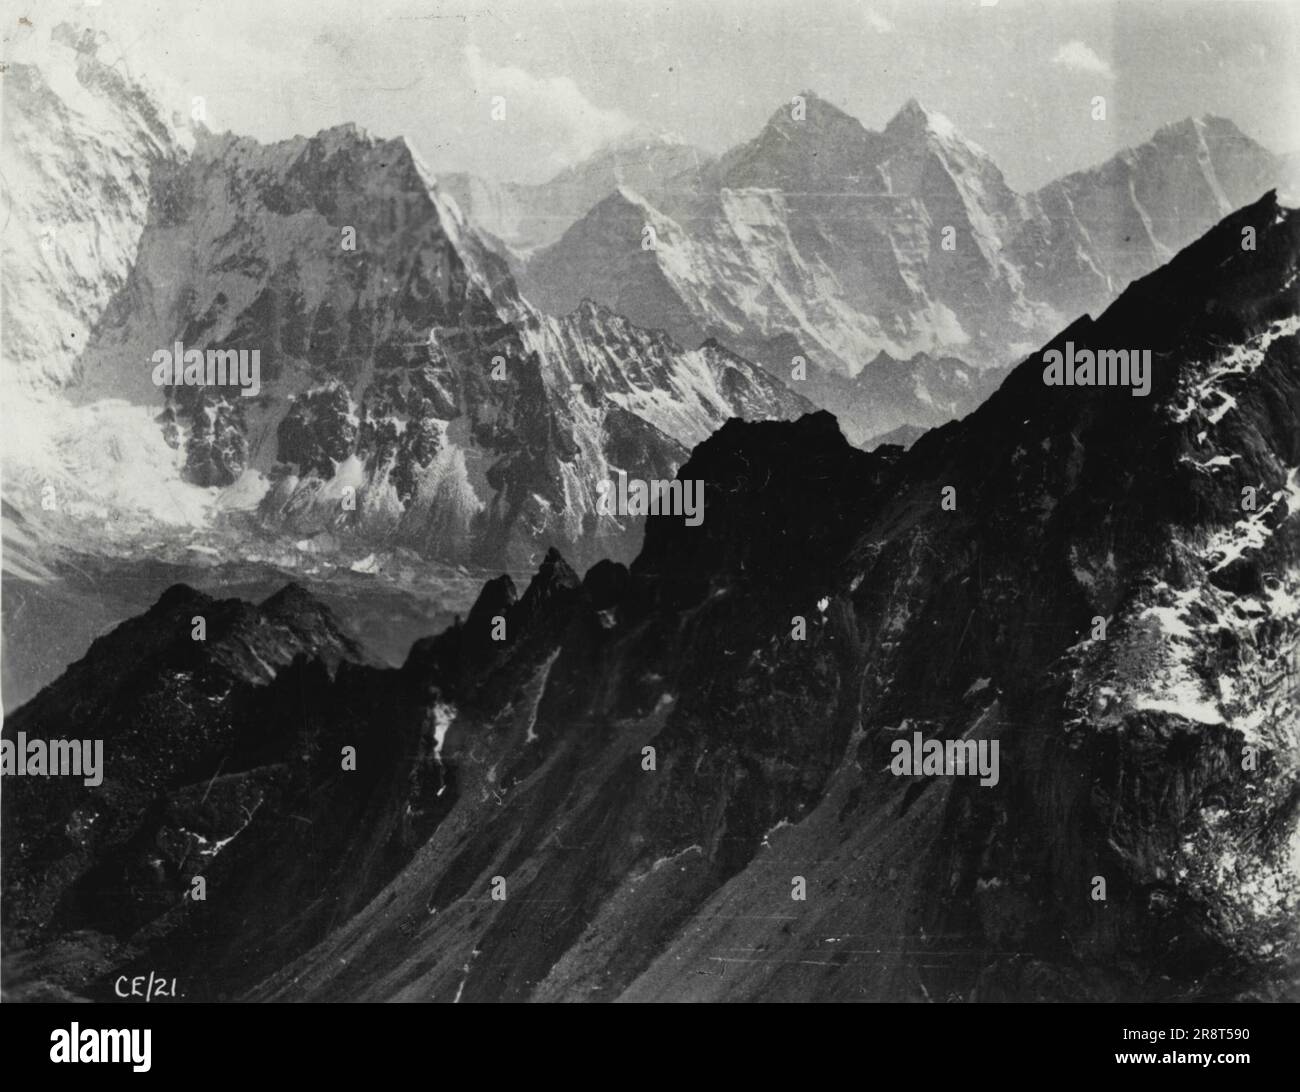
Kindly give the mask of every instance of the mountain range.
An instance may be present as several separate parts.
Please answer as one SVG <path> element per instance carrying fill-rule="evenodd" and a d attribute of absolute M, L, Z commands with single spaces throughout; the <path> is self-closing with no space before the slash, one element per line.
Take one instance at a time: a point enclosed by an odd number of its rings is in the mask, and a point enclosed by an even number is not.
<path fill-rule="evenodd" d="M 715 160 L 666 135 L 636 132 L 540 187 L 493 188 L 466 175 L 434 179 L 405 140 L 378 140 L 350 125 L 269 146 L 169 119 L 150 88 L 99 57 L 102 39 L 63 25 L 54 31 L 50 64 L 14 64 L 6 107 L 6 198 L 23 245 L 5 288 L 6 391 L 25 412 L 6 447 L 8 498 L 48 538 L 91 536 L 113 551 L 139 550 L 143 540 L 234 525 L 226 545 L 255 533 L 350 546 L 357 557 L 403 547 L 446 560 L 528 567 L 552 543 L 578 561 L 635 553 L 640 524 L 596 512 L 596 489 L 619 470 L 645 478 L 669 477 L 691 446 L 730 417 L 791 418 L 813 403 L 834 409 L 852 441 L 939 425 L 976 407 L 1002 377 L 997 369 L 1075 315 L 1093 309 L 1284 173 L 1284 164 L 1221 119 L 1188 120 L 1095 170 L 1069 176 L 1026 198 L 1012 192 L 989 157 L 913 100 L 878 134 L 810 92 L 776 113 L 760 135 Z M 177 341 L 190 348 L 259 349 L 267 372 L 261 397 L 150 383 L 150 354 Z"/>
<path fill-rule="evenodd" d="M 683 346 L 595 304 L 549 318 L 520 297 L 505 261 L 466 222 L 404 139 L 380 140 L 350 125 L 270 145 L 168 118 L 151 89 L 105 59 L 103 38 L 61 25 L 42 64 L 14 63 L 6 80 L 6 199 L 24 235 L 6 270 L 5 385 L 16 427 L 6 435 L 6 499 L 24 517 L 29 536 L 131 555 L 166 537 L 198 535 L 206 547 L 238 552 L 259 535 L 338 546 L 357 559 L 402 548 L 454 562 L 528 567 L 554 542 L 576 558 L 631 557 L 639 544 L 640 520 L 597 511 L 598 490 L 621 470 L 635 477 L 670 478 L 694 444 L 731 417 L 796 417 L 811 405 L 764 371 L 720 345 Z M 153 355 L 178 343 L 187 350 L 258 351 L 261 393 L 249 398 L 228 387 L 154 384 Z"/>
<path fill-rule="evenodd" d="M 641 521 L 597 512 L 598 489 L 620 471 L 643 479 L 669 478 L 693 446 L 728 419 L 791 419 L 815 405 L 833 409 L 852 443 L 908 437 L 970 412 L 1003 380 L 1006 366 L 1067 321 L 1099 307 L 1233 208 L 1255 199 L 1289 168 L 1221 118 L 1187 120 L 1095 170 L 1073 174 L 1029 196 L 1013 193 L 990 157 L 913 99 L 877 134 L 810 91 L 776 112 L 759 136 L 715 159 L 666 134 L 637 131 L 539 187 L 502 187 L 465 176 L 433 177 L 405 139 L 382 140 L 349 125 L 271 145 L 209 131 L 105 53 L 103 36 L 60 25 L 38 63 L 13 63 L 7 75 L 4 194 L 12 242 L 5 285 L 6 500 L 32 542 L 130 557 L 176 542 L 227 553 L 324 553 L 375 566 L 405 549 L 437 560 L 528 569 L 554 544 L 577 564 L 636 553 Z M 257 398 L 209 387 L 153 385 L 151 355 L 178 342 L 188 349 L 259 350 L 265 375 Z"/>
<path fill-rule="evenodd" d="M 902 446 L 856 449 L 826 411 L 787 421 L 729 421 L 695 446 L 677 475 L 706 483 L 704 524 L 652 515 L 633 563 L 600 560 L 582 576 L 552 549 L 522 592 L 506 574 L 488 581 L 463 621 L 415 643 L 400 668 L 371 664 L 329 611 L 294 585 L 256 606 L 173 586 L 148 611 L 97 640 L 81 661 L 5 721 L 3 733 L 104 740 L 104 783 L 15 777 L 2 797 L 6 997 L 111 999 L 115 976 L 159 969 L 187 999 L 354 1000 L 1294 1000 L 1300 956 L 1300 770 L 1296 739 L 1300 645 L 1300 314 L 1300 216 L 1269 194 L 1228 216 L 1098 314 L 1073 321 L 1012 371 L 976 411 Z M 1152 353 L 1151 389 L 1044 384 L 1042 351 L 1139 347 Z M 999 745 L 994 782 L 896 768 L 897 743 Z"/>
<path fill-rule="evenodd" d="M 855 443 L 906 424 L 928 427 L 974 409 L 987 388 L 947 384 L 930 359 L 957 356 L 971 369 L 1004 369 L 1069 321 L 1104 307 L 1130 282 L 1156 268 L 1227 214 L 1276 186 L 1294 189 L 1296 164 L 1259 146 L 1223 117 L 1191 118 L 1161 129 L 1147 143 L 1025 195 L 1013 191 L 992 158 L 941 115 L 910 99 L 879 133 L 808 90 L 776 110 L 757 137 L 680 174 L 655 195 L 621 185 L 553 243 L 531 253 L 519 274 L 524 295 L 544 309 L 561 315 L 588 297 L 690 345 L 713 337 L 790 383 L 797 359 L 809 363 L 808 382 L 791 384 L 837 415 Z M 899 400 L 877 378 L 874 363 L 880 355 L 913 362 L 917 386 L 935 399 Z"/>

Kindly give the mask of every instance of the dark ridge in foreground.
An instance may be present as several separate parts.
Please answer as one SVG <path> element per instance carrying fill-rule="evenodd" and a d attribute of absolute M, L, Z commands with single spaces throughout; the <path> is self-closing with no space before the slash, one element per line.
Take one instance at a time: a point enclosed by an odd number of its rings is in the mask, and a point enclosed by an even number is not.
<path fill-rule="evenodd" d="M 696 448 L 678 477 L 705 481 L 704 524 L 652 517 L 634 564 L 597 563 L 582 579 L 552 550 L 522 595 L 507 576 L 489 582 L 464 621 L 415 645 L 399 671 L 365 666 L 304 592 L 287 590 L 261 606 L 201 602 L 221 623 L 196 647 L 187 628 L 203 597 L 181 588 L 104 640 L 4 728 L 106 737 L 109 774 L 100 788 L 16 778 L 4 799 L 6 941 L 24 949 L 6 985 L 12 998 L 68 993 L 102 998 L 122 968 L 155 968 L 180 979 L 189 997 L 295 1000 L 1163 1000 L 1295 997 L 1299 884 L 1292 861 L 1300 827 L 1296 660 L 1300 654 L 1299 345 L 1295 315 L 1300 219 L 1269 196 L 1233 215 L 1098 317 L 1077 320 L 1052 346 L 1152 349 L 1153 389 L 1044 387 L 1040 355 L 1029 359 L 969 418 L 928 432 L 910 449 L 855 450 L 825 412 L 782 423 L 729 422 Z M 993 778 L 893 774 L 893 742 L 923 739 L 999 746 Z M 196 873 L 209 880 L 206 903 L 183 897 Z"/>

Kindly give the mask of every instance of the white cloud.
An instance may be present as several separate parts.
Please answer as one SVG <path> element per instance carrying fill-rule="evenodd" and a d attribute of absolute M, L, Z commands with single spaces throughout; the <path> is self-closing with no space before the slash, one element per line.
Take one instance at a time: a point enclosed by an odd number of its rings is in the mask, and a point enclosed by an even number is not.
<path fill-rule="evenodd" d="M 1114 79 L 1114 73 L 1109 64 L 1092 49 L 1080 40 L 1074 40 L 1060 47 L 1052 59 L 1052 63 L 1063 66 L 1073 71 L 1100 76 L 1107 79 Z"/>
<path fill-rule="evenodd" d="M 563 166 L 584 157 L 633 128 L 634 121 L 620 111 L 604 109 L 591 102 L 569 76 L 537 76 L 517 66 L 496 64 L 484 58 L 477 45 L 465 47 L 465 59 L 470 79 L 487 106 L 493 96 L 505 97 L 507 120 L 515 122 L 535 140 L 548 146 L 555 166 Z"/>

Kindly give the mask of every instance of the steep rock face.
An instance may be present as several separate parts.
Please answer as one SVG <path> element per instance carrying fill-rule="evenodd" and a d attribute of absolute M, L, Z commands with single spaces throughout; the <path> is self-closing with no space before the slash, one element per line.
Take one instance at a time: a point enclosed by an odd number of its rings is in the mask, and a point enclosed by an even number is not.
<path fill-rule="evenodd" d="M 127 277 L 147 219 L 152 177 L 157 171 L 184 158 L 194 135 L 161 107 L 158 99 L 127 72 L 100 35 L 61 24 L 54 29 L 37 62 L 34 30 L 21 28 L 10 31 L 13 39 L 5 74 L 5 109 L 0 141 L 5 167 L 0 183 L 0 199 L 5 209 L 5 274 L 1 299 L 5 316 L 1 346 L 6 363 L 6 393 L 27 393 L 49 383 L 66 382 L 100 315 Z"/>
<path fill-rule="evenodd" d="M 405 540 L 456 556 L 468 548 L 473 521 L 492 499 L 480 465 L 472 482 L 464 453 L 478 444 L 503 455 L 527 442 L 513 431 L 536 405 L 537 361 L 523 361 L 517 333 L 493 302 L 511 291 L 505 267 L 440 207 L 414 154 L 403 141 L 379 141 L 345 126 L 311 139 L 264 147 L 246 139 L 225 137 L 201 143 L 192 158 L 163 183 L 130 283 L 112 307 L 84 364 L 89 391 L 135 387 L 141 400 L 149 398 L 151 345 L 254 350 L 260 352 L 262 393 L 255 399 L 212 387 L 169 386 L 162 422 L 170 442 L 186 453 L 185 477 L 198 486 L 232 486 L 247 470 L 261 479 L 263 518 L 302 534 L 351 521 L 389 533 L 405 519 Z M 439 538 L 428 540 L 428 508 L 440 512 Z M 503 361 L 499 393 L 490 390 L 493 357 Z M 447 440 L 448 426 L 460 417 L 460 444 Z M 484 534 L 506 535 L 498 525 Z"/>
<path fill-rule="evenodd" d="M 677 182 L 671 198 L 659 204 L 630 190 L 613 195 L 528 264 L 523 291 L 542 307 L 563 313 L 582 295 L 609 303 L 642 324 L 663 326 L 679 338 L 715 337 L 788 375 L 790 342 L 825 369 L 853 376 L 880 350 L 899 357 L 961 346 L 996 314 L 1016 322 L 1023 336 L 1033 315 L 1018 297 L 1019 280 L 1000 258 L 1001 239 L 1024 213 L 985 153 L 961 140 L 941 116 L 928 113 L 913 101 L 879 135 L 810 93 L 804 119 L 795 120 L 786 106 L 755 139 Z M 940 236 L 945 225 L 954 228 L 957 249 L 943 250 Z M 655 231 L 653 249 L 645 245 L 647 226 Z"/>
<path fill-rule="evenodd" d="M 853 452 L 823 416 L 788 424 L 730 425 L 698 448 L 682 473 L 707 480 L 712 508 L 703 528 L 655 519 L 630 577 L 595 571 L 553 616 L 564 639 L 484 652 L 478 688 L 460 692 L 446 748 L 487 810 L 449 817 L 389 894 L 256 996 L 565 999 L 1134 998 L 1272 995 L 1294 980 L 1297 950 L 1296 684 L 1299 497 L 1293 492 L 1300 368 L 1294 289 L 1300 222 L 1267 200 L 1236 214 L 1163 270 L 1132 287 L 1100 320 L 1077 323 L 1054 344 L 1149 344 L 1156 360 L 1153 395 L 1136 399 L 1124 388 L 1046 388 L 1032 358 L 968 421 L 930 432 L 906 456 Z M 929 738 L 1000 742 L 999 782 L 893 775 L 891 742 L 919 731 Z M 1256 515 L 1242 513 L 1240 487 L 1251 482 L 1264 500 Z M 1260 251 L 1241 251 L 1241 227 L 1256 227 Z M 507 898 L 484 902 L 494 875 L 506 879 Z M 942 486 L 956 488 L 957 511 L 940 508 Z M 795 614 L 808 621 L 807 641 L 791 640 Z M 790 900 L 793 878 L 804 879 L 807 901 Z"/>
<path fill-rule="evenodd" d="M 659 204 L 631 190 L 612 196 L 528 265 L 523 290 L 542 307 L 564 312 L 580 294 L 629 307 L 636 296 L 643 300 L 633 320 L 667 328 L 679 336 L 713 335 L 766 364 L 789 367 L 789 342 L 823 367 L 853 376 L 881 349 L 902 357 L 953 343 L 960 337 L 946 304 L 930 299 L 926 264 L 950 259 L 927 230 L 934 224 L 970 224 L 962 210 L 987 171 L 988 201 L 1013 200 L 988 158 L 956 140 L 941 119 L 910 102 L 883 134 L 872 133 L 827 102 L 808 93 L 805 117 L 795 120 L 784 106 L 755 139 L 678 181 L 671 199 Z M 970 248 L 972 258 L 986 254 L 992 239 Z M 654 249 L 643 245 L 646 226 L 655 229 Z M 969 192 L 961 189 L 965 171 L 973 171 Z M 922 192 L 937 202 L 932 212 L 925 208 Z"/>
<path fill-rule="evenodd" d="M 1251 141 L 1224 118 L 1193 119 L 1161 130 L 1151 141 L 1093 170 L 1077 172 L 1029 196 L 1013 192 L 988 154 L 959 134 L 948 120 L 910 100 L 879 134 L 807 91 L 801 116 L 785 105 L 755 139 L 677 178 L 661 200 L 627 187 L 610 195 L 553 244 L 535 253 L 521 275 L 524 294 L 544 309 L 564 314 L 585 296 L 689 343 L 711 336 L 787 379 L 797 356 L 828 375 L 808 395 L 840 416 L 855 441 L 904 424 L 927 425 L 913 404 L 893 402 L 885 377 L 875 375 L 872 362 L 881 352 L 894 359 L 955 355 L 979 368 L 1008 364 L 1080 314 L 1102 308 L 1131 281 L 1151 271 L 1231 211 L 1293 174 L 1284 161 Z M 838 390 L 845 376 L 861 378 L 854 398 Z"/>
<path fill-rule="evenodd" d="M 409 777 L 411 753 L 431 756 L 418 784 L 439 785 L 406 852 L 367 873 L 364 899 L 344 883 L 328 935 L 315 948 L 264 948 L 255 998 L 334 1000 L 651 999 L 1093 999 L 1275 996 L 1293 987 L 1300 953 L 1295 668 L 1300 650 L 1300 438 L 1299 216 L 1269 198 L 1234 214 L 1162 269 L 1132 286 L 1099 319 L 1081 318 L 1048 346 L 1151 349 L 1152 393 L 1136 398 L 1127 387 L 1045 387 L 1036 353 L 970 418 L 929 431 L 910 449 L 854 450 L 825 412 L 792 422 L 730 423 L 697 446 L 679 476 L 705 481 L 705 522 L 653 517 L 632 567 L 602 561 L 581 579 L 553 552 L 521 596 L 508 576 L 489 582 L 464 623 L 416 644 L 401 672 L 312 668 L 309 710 L 348 710 L 349 733 L 364 739 L 386 722 L 425 724 L 429 747 L 381 757 L 386 777 Z M 893 773 L 894 742 L 926 739 L 999 744 L 996 780 Z M 202 922 L 191 914 L 168 937 L 172 963 L 218 996 L 247 988 L 252 966 L 186 956 Z M 225 875 L 242 914 L 299 890 L 253 893 L 237 854 Z M 323 816 L 349 782 L 320 777 L 302 805 Z M 54 930 L 23 956 L 31 980 L 48 982 Z M 351 831 L 368 845 L 393 837 L 391 820 Z M 329 843 L 332 862 L 361 851 L 346 839 Z M 6 891 L 37 883 L 6 864 Z M 66 706 L 77 689 L 63 681 L 47 692 Z M 382 685 L 397 704 L 366 706 Z M 1257 250 L 1241 248 L 1242 228 L 1255 228 Z"/>
<path fill-rule="evenodd" d="M 330 852 L 321 827 L 314 843 L 290 819 L 315 773 L 339 769 L 338 747 L 321 752 L 325 741 L 303 703 L 307 694 L 363 655 L 326 609 L 293 584 L 256 607 L 236 600 L 216 600 L 178 584 L 167 591 L 150 611 L 103 636 L 51 686 L 5 720 L 3 738 L 96 740 L 102 742 L 101 784 L 88 786 L 78 777 L 6 777 L 3 805 L 6 951 L 35 945 L 54 970 L 38 988 L 36 996 L 58 996 L 68 988 L 108 997 L 95 975 L 104 965 L 122 966 L 187 924 L 206 942 L 241 927 L 240 906 L 187 901 L 195 876 L 219 885 L 231 860 L 256 843 L 261 853 L 309 870 Z M 319 938 L 307 924 L 329 918 L 328 910 L 310 905 L 321 889 L 293 898 L 284 873 L 240 877 L 263 884 L 258 900 L 278 885 L 287 900 L 284 919 L 265 916 L 266 935 L 256 943 L 244 935 L 242 943 L 271 948 Z M 23 976 L 6 960 L 8 990 Z M 220 959 L 243 960 L 238 947 L 226 947 Z M 263 828 L 276 834 L 261 845 Z"/>
<path fill-rule="evenodd" d="M 547 319 L 519 298 L 507 264 L 440 193 L 405 140 L 378 140 L 350 125 L 268 146 L 229 134 L 201 136 L 191 151 L 156 121 L 148 92 L 124 77 L 103 75 L 80 53 L 81 79 L 94 81 L 115 128 L 97 134 L 91 148 L 112 143 L 111 167 L 128 173 L 132 188 L 121 199 L 122 237 L 84 321 L 89 331 L 50 368 L 32 345 L 24 372 L 43 399 L 28 427 L 6 445 L 7 497 L 39 532 L 137 548 L 175 530 L 234 528 L 230 541 L 242 541 L 250 517 L 267 533 L 346 544 L 358 552 L 407 547 L 439 559 L 516 567 L 533 565 L 550 542 L 578 559 L 634 553 L 641 524 L 595 511 L 597 490 L 616 467 L 635 477 L 670 477 L 690 446 L 731 416 L 787 417 L 809 407 L 759 368 L 718 349 L 686 349 L 597 307 L 562 320 Z M 11 134 L 35 143 L 37 130 L 77 189 L 66 194 L 74 218 L 94 219 L 101 203 L 95 162 L 78 160 L 80 133 L 100 121 L 70 113 L 37 68 L 26 69 L 5 109 L 19 119 Z M 156 382 L 154 353 L 186 350 L 258 353 L 260 390 L 250 398 L 231 386 Z M 53 274 L 18 280 L 46 316 L 80 293 Z"/>
<path fill-rule="evenodd" d="M 1164 263 L 1210 225 L 1284 180 L 1295 180 L 1295 169 L 1245 136 L 1229 119 L 1206 115 L 1163 127 L 1145 144 L 1122 153 L 1098 167 L 1073 173 L 1042 188 L 1029 198 L 1029 213 L 1018 238 L 1007 240 L 1009 250 L 1019 255 L 1037 272 L 1030 280 L 1037 295 L 1065 315 L 1096 311 L 1130 283 Z"/>
<path fill-rule="evenodd" d="M 911 471 L 846 566 L 859 617 L 873 618 L 877 648 L 866 685 L 878 688 L 858 761 L 868 771 L 887 767 L 890 732 L 1001 739 L 1003 783 L 996 793 L 959 781 L 936 817 L 931 898 L 912 904 L 915 928 L 985 947 L 953 959 L 984 964 L 972 981 L 978 996 L 1158 996 L 1219 989 L 1238 971 L 1286 973 L 1296 946 L 1295 685 L 1285 678 L 1297 651 L 1295 607 L 1298 503 L 1285 504 L 1296 451 L 1297 362 L 1295 277 L 1300 224 L 1268 199 L 1230 219 L 1160 272 L 1133 286 L 1099 321 L 1081 320 L 1053 344 L 1151 346 L 1155 360 L 1155 389 L 1148 399 L 1117 389 L 1045 388 L 1038 359 L 1027 362 L 971 419 L 922 437 L 903 464 Z M 919 782 L 898 805 L 910 815 L 947 786 Z M 960 499 L 957 511 L 935 520 L 934 499 L 949 484 Z M 1243 225 L 1268 237 L 1262 254 L 1242 250 Z M 1241 511 L 1242 488 L 1259 487 L 1261 516 Z M 1106 902 L 1094 902 L 1089 886 L 1098 875 L 1109 884 Z M 1259 766 L 1243 769 L 1245 746 L 1259 746 Z M 841 921 L 834 912 L 815 926 L 834 936 Z M 1106 640 L 1093 640 L 1098 617 L 1107 621 Z"/>

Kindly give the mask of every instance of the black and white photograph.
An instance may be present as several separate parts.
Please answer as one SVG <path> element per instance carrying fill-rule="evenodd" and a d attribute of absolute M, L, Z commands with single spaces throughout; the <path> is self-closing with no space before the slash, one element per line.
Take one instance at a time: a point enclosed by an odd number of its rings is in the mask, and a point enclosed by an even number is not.
<path fill-rule="evenodd" d="M 269 1003 L 857 1003 L 1140 1012 L 1089 1041 L 1109 1067 L 1250 1065 L 1252 1015 L 1300 1000 L 1300 9 L 1292 0 L 3 0 L 0 28 L 0 441 L 3 505 L 0 997 L 48 1015 L 33 1057 L 148 1071 L 146 1039 L 99 1030 L 178 1010 Z"/>

